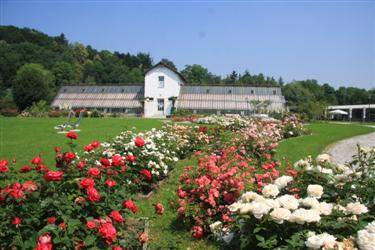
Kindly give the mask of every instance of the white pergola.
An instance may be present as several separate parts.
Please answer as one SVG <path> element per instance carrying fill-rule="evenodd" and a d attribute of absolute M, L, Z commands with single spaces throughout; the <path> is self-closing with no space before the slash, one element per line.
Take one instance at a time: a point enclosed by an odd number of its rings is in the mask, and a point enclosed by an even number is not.
<path fill-rule="evenodd" d="M 328 111 L 337 110 L 348 110 L 349 112 L 349 120 L 353 119 L 352 118 L 352 110 L 355 109 L 362 109 L 362 119 L 365 120 L 366 118 L 366 110 L 369 109 L 375 109 L 375 104 L 360 104 L 358 105 L 336 105 L 328 106 L 327 109 Z"/>

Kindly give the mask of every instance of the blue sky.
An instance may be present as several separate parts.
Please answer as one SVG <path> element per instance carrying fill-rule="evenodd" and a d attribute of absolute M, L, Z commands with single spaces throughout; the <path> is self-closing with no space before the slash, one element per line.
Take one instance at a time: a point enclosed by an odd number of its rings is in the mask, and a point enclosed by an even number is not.
<path fill-rule="evenodd" d="M 92 45 L 95 49 L 135 53 L 140 52 L 149 52 L 156 62 L 163 58 L 171 59 L 180 70 L 187 64 L 201 64 L 215 74 L 224 76 L 234 69 L 241 73 L 247 69 L 252 73 L 261 73 L 277 77 L 281 76 L 287 81 L 311 78 L 316 79 L 321 83 L 327 82 L 336 87 L 343 86 L 354 86 L 368 88 L 375 88 L 375 1 L 336 1 L 332 0 L 322 1 L 246 1 L 242 0 L 228 1 L 174 1 L 170 0 L 156 1 L 94 0 L 80 1 L 52 1 L 42 0 L 36 1 L 0 0 L 0 24 L 34 28 L 50 35 L 58 35 L 63 32 L 70 42 L 81 42 L 86 45 Z"/>

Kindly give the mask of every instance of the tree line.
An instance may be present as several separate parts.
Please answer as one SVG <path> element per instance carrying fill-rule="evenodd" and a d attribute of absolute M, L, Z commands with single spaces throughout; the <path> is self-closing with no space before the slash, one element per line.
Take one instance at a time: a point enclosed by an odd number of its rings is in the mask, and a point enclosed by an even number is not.
<path fill-rule="evenodd" d="M 79 84 L 88 85 L 143 84 L 145 72 L 155 64 L 149 53 L 140 53 L 133 55 L 129 53 L 113 52 L 105 50 L 98 51 L 89 45 L 85 46 L 80 43 L 69 43 L 64 34 L 54 37 L 30 28 L 20 28 L 13 26 L 0 26 L 0 107 L 15 108 L 22 110 L 28 107 L 34 102 L 41 100 L 51 101 L 60 87 L 64 85 L 75 85 Z M 215 75 L 202 65 L 192 64 L 184 67 L 180 72 L 189 84 L 196 85 L 226 85 L 253 86 L 280 86 L 292 110 L 302 112 L 315 106 L 331 104 L 361 104 L 369 102 L 375 103 L 375 91 L 351 87 L 341 87 L 336 90 L 328 84 L 320 84 L 315 80 L 294 81 L 286 85 L 281 77 L 277 78 L 261 74 L 252 74 L 248 71 L 240 73 L 234 70 L 224 77 Z M 162 62 L 177 70 L 177 66 L 170 60 L 162 58 Z"/>

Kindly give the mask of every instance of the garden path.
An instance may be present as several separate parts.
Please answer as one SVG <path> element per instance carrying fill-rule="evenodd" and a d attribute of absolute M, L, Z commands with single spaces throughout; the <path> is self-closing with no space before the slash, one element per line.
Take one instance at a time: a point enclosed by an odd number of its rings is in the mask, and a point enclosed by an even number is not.
<path fill-rule="evenodd" d="M 360 144 L 361 146 L 370 147 L 375 147 L 375 132 L 359 136 L 356 136 L 348 139 L 342 140 L 330 146 L 325 150 L 331 157 L 333 163 L 339 164 L 343 164 L 351 160 L 353 155 L 357 154 L 357 144 Z M 367 126 L 375 128 L 375 126 L 373 126 L 367 125 Z"/>

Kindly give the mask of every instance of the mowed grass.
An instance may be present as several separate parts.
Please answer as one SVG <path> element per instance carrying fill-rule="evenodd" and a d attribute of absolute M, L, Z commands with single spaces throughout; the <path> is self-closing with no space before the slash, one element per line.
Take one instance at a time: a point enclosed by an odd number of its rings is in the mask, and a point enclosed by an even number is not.
<path fill-rule="evenodd" d="M 319 154 L 323 152 L 326 147 L 335 142 L 348 138 L 355 136 L 369 133 L 375 131 L 375 129 L 370 127 L 362 126 L 359 124 L 341 124 L 320 122 L 310 124 L 305 126 L 310 129 L 312 133 L 309 135 L 292 138 L 281 141 L 277 152 L 277 156 L 280 160 L 285 157 L 288 160 L 293 163 L 309 155 L 315 157 Z"/>
<path fill-rule="evenodd" d="M 54 126 L 65 123 L 66 118 L 29 118 L 7 117 L 0 117 L 0 159 L 6 159 L 10 160 L 17 158 L 17 165 L 20 166 L 30 163 L 31 158 L 37 155 L 41 155 L 47 165 L 53 168 L 54 162 L 54 146 L 59 146 L 64 150 L 68 150 L 67 139 L 64 134 L 59 134 L 54 128 Z M 123 131 L 135 127 L 137 131 L 141 131 L 148 130 L 152 128 L 160 128 L 163 123 L 159 120 L 154 119 L 132 118 L 83 118 L 78 128 L 81 132 L 78 132 L 79 137 L 77 141 L 77 151 L 81 151 L 84 145 L 88 144 L 93 140 L 105 141 L 111 139 Z"/>

